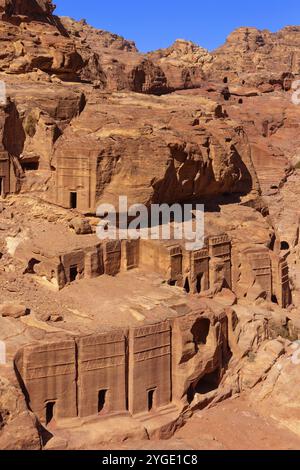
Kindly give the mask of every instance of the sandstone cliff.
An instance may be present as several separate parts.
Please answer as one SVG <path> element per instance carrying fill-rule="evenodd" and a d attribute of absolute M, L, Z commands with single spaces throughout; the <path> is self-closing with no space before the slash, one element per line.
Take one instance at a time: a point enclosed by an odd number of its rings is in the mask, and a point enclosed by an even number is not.
<path fill-rule="evenodd" d="M 161 383 L 165 417 L 171 416 L 169 424 L 149 424 L 153 416 L 143 416 L 138 425 L 128 418 L 126 429 L 113 423 L 110 434 L 94 432 L 94 423 L 86 423 L 93 446 L 114 438 L 169 436 L 197 410 L 211 407 L 230 397 L 241 396 L 258 406 L 261 415 L 270 418 L 269 408 L 272 400 L 278 405 L 272 416 L 299 436 L 298 420 L 290 418 L 289 408 L 297 416 L 300 406 L 294 390 L 299 381 L 295 364 L 291 365 L 293 342 L 299 338 L 300 267 L 299 262 L 300 213 L 298 208 L 300 147 L 299 127 L 300 108 L 292 102 L 292 82 L 300 75 L 300 28 L 289 26 L 276 33 L 241 27 L 230 35 L 225 44 L 212 53 L 187 40 L 179 39 L 170 47 L 142 55 L 133 41 L 67 17 L 58 18 L 51 0 L 0 0 L 0 80 L 7 86 L 0 107 L 0 229 L 0 290 L 1 294 L 0 339 L 8 342 L 11 365 L 19 349 L 28 346 L 26 364 L 15 362 L 20 368 L 17 382 L 12 369 L 0 368 L 0 448 L 39 449 L 44 433 L 35 416 L 47 425 L 55 418 L 47 383 L 64 397 L 59 410 L 77 420 L 77 393 L 85 379 L 87 394 L 94 386 L 95 396 L 89 396 L 93 419 L 102 418 L 99 391 L 108 391 L 86 369 L 85 357 L 97 350 L 108 367 L 112 386 L 122 377 L 123 388 L 114 388 L 116 410 L 128 411 L 128 369 L 144 380 L 130 379 L 130 400 L 138 402 L 148 377 Z M 99 202 L 117 205 L 119 195 L 127 195 L 129 204 L 201 202 L 206 204 L 206 244 L 200 252 L 185 253 L 179 242 L 148 244 L 110 242 L 100 244 L 95 234 L 99 219 L 94 217 Z M 150 373 L 134 363 L 135 344 L 146 332 L 149 339 L 141 355 L 143 360 L 154 359 Z M 83 446 L 79 428 L 74 427 L 66 440 L 50 442 L 49 447 Z M 73 400 L 65 392 L 64 383 L 51 379 L 55 367 L 60 378 L 62 365 L 68 373 Z M 101 356 L 107 345 L 104 333 L 119 330 L 109 358 Z M 123 371 L 117 378 L 113 360 L 115 349 L 121 347 L 124 358 L 117 366 Z M 141 409 L 152 411 L 155 388 L 149 381 L 150 394 Z M 43 370 L 51 364 L 46 374 L 40 374 L 40 361 L 35 362 L 34 347 L 41 346 Z M 56 363 L 59 342 L 63 341 L 69 358 Z M 162 340 L 162 365 L 156 367 L 154 352 Z M 20 371 L 27 377 L 32 397 L 25 395 Z M 171 372 L 177 386 L 174 403 L 170 399 L 172 389 Z M 78 369 L 77 346 L 83 347 L 82 362 Z M 39 412 L 34 416 L 29 409 L 30 399 Z M 130 342 L 130 365 L 126 353 Z M 288 374 L 289 394 L 285 389 Z"/>

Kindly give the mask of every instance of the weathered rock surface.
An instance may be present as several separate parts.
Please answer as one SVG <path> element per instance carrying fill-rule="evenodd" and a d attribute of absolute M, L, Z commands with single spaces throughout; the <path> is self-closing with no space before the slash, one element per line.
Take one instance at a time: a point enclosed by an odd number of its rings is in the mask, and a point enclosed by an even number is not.
<path fill-rule="evenodd" d="M 78 236 L 79 235 L 83 235 L 92 233 L 92 230 L 88 220 L 87 219 L 75 218 L 71 220 L 70 224 L 70 228 L 72 228 Z"/>
<path fill-rule="evenodd" d="M 43 370 L 48 369 L 51 355 L 59 343 L 64 341 L 72 362 L 54 365 L 70 370 L 72 388 L 86 366 L 74 338 L 120 328 L 150 327 L 149 351 L 156 350 L 160 333 L 170 342 L 171 333 L 176 348 L 160 367 L 144 368 L 143 381 L 160 370 L 160 381 L 173 374 L 173 400 L 170 404 L 171 383 L 162 383 L 168 402 L 161 415 L 152 414 L 154 388 L 149 395 L 140 423 L 131 418 L 110 422 L 110 432 L 97 426 L 102 401 L 85 400 L 99 415 L 57 433 L 56 419 L 67 410 L 73 418 L 78 411 L 70 398 L 55 416 L 53 398 L 46 394 L 41 401 L 39 392 L 56 386 L 50 375 L 39 377 L 40 363 L 29 373 L 18 354 L 18 366 L 29 382 L 40 378 L 44 387 L 29 387 L 39 417 L 56 435 L 45 446 L 49 449 L 84 448 L 83 437 L 95 448 L 120 440 L 169 437 L 196 412 L 195 419 L 204 418 L 218 439 L 209 434 L 201 441 L 189 440 L 190 445 L 218 448 L 232 448 L 231 438 L 222 440 L 211 419 L 220 414 L 223 433 L 233 401 L 220 410 L 220 403 L 231 397 L 246 397 L 249 416 L 238 400 L 236 407 L 243 427 L 246 415 L 252 419 L 248 432 L 258 423 L 261 434 L 275 421 L 279 425 L 268 445 L 279 446 L 281 425 L 287 426 L 292 447 L 299 443 L 298 355 L 299 323 L 300 279 L 299 256 L 299 212 L 296 202 L 299 196 L 300 110 L 291 100 L 291 82 L 299 76 L 300 27 L 287 27 L 276 33 L 243 27 L 231 33 L 225 45 L 211 53 L 189 41 L 178 40 L 168 48 L 141 55 L 132 41 L 68 18 L 57 18 L 51 0 L 0 0 L 0 79 L 6 82 L 7 100 L 0 105 L 1 197 L 16 192 L 3 201 L 0 210 L 0 337 L 7 345 L 7 353 L 11 366 L 18 350 L 32 344 L 41 345 Z M 149 251 L 134 244 L 101 244 L 94 234 L 98 218 L 83 219 L 79 212 L 92 215 L 100 202 L 117 205 L 119 195 L 126 195 L 129 203 L 205 202 L 207 208 L 205 234 L 210 242 L 214 236 L 217 249 L 210 244 L 200 254 L 182 255 L 181 246 L 152 246 Z M 0 449 L 40 449 L 42 432 L 17 383 L 6 367 L 0 370 Z M 167 314 L 174 326 L 155 331 Z M 132 347 L 132 329 L 121 336 Z M 126 385 L 118 388 L 118 398 L 125 393 Z M 164 353 L 172 346 L 164 341 Z M 206 272 L 193 273 L 200 266 Z M 206 414 L 196 415 L 204 407 Z"/>
<path fill-rule="evenodd" d="M 129 204 L 136 203 L 170 203 L 195 199 L 201 197 L 220 196 L 225 193 L 242 195 L 252 193 L 257 195 L 259 188 L 251 159 L 247 137 L 241 128 L 225 118 L 220 107 L 210 100 L 194 97 L 193 102 L 187 97 L 174 94 L 172 96 L 152 98 L 131 94 L 113 94 L 88 104 L 78 119 L 74 120 L 55 144 L 54 160 L 62 166 L 72 154 L 79 160 L 84 156 L 88 159 L 93 168 L 93 176 L 96 180 L 96 187 L 91 189 L 92 198 L 97 202 L 116 203 L 119 195 L 127 195 Z M 66 179 L 59 191 L 73 183 Z M 90 208 L 95 210 L 95 202 Z M 57 173 L 61 170 L 57 165 Z"/>
<path fill-rule="evenodd" d="M 34 415 L 28 411 L 23 394 L 16 380 L 13 376 L 13 371 L 9 371 L 8 368 L 0 366 L 0 450 L 41 450 L 41 442 L 38 430 L 38 424 Z"/>
<path fill-rule="evenodd" d="M 289 89 L 291 85 L 291 80 L 295 74 L 299 74 L 299 58 L 297 52 L 300 42 L 300 30 L 299 26 L 288 26 L 275 33 L 271 33 L 270 31 L 247 27 L 239 28 L 229 35 L 225 44 L 213 52 L 214 60 L 210 74 L 219 74 L 219 77 L 241 83 L 246 82 L 247 85 L 261 86 L 265 84 L 269 84 L 284 89 Z"/>
<path fill-rule="evenodd" d="M 29 313 L 27 309 L 27 308 L 20 304 L 16 303 L 5 303 L 0 305 L 0 315 L 3 317 L 8 317 L 17 319 L 26 315 Z"/>
<path fill-rule="evenodd" d="M 162 69 L 167 79 L 168 88 L 176 90 L 194 88 L 199 88 L 202 84 L 207 72 L 210 68 L 213 61 L 213 56 L 206 50 L 189 41 L 181 40 L 177 40 L 173 45 L 166 49 L 162 49 L 148 54 L 149 58 Z"/>

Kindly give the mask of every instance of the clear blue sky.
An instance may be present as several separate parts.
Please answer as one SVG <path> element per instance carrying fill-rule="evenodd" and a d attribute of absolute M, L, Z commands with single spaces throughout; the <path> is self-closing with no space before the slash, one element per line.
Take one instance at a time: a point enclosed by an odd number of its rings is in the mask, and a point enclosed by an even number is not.
<path fill-rule="evenodd" d="M 239 0 L 229 0 L 225 1 L 213 0 L 147 0 L 53 0 L 57 7 L 56 14 L 72 17 L 76 19 L 85 18 L 89 24 L 121 35 L 128 39 L 134 40 L 141 51 L 147 51 L 169 46 L 175 39 L 180 38 L 191 40 L 211 50 L 221 45 L 232 30 L 241 26 L 254 26 L 262 29 L 266 28 L 272 31 L 276 31 L 286 25 L 295 25 L 300 24 L 300 0 L 294 0 Z"/>

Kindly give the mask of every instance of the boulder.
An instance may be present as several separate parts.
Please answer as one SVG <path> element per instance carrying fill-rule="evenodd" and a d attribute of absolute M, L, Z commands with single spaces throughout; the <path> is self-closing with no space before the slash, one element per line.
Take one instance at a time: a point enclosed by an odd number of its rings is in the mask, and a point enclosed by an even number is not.
<path fill-rule="evenodd" d="M 5 303 L 0 305 L 0 316 L 4 317 L 8 317 L 17 319 L 27 315 L 30 313 L 28 309 L 23 305 L 13 302 L 7 302 Z"/>
<path fill-rule="evenodd" d="M 41 450 L 41 441 L 38 429 L 39 425 L 34 415 L 27 408 L 24 396 L 14 376 L 14 372 L 3 367 L 0 367 L 0 450 Z"/>
<path fill-rule="evenodd" d="M 88 220 L 87 219 L 83 219 L 79 217 L 72 219 L 72 220 L 69 225 L 71 229 L 73 229 L 77 235 L 81 235 L 90 234 L 92 233 L 92 229 Z"/>

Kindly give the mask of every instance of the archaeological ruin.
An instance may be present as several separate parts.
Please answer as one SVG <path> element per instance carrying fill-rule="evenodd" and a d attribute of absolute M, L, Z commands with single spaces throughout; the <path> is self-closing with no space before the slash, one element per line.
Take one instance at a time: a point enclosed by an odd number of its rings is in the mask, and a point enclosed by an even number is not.
<path fill-rule="evenodd" d="M 170 47 L 147 53 L 139 52 L 134 42 L 68 17 L 56 17 L 51 0 L 0 0 L 0 82 L 5 84 L 6 95 L 0 108 L 0 450 L 95 450 L 121 447 L 186 449 L 278 448 L 298 448 L 300 444 L 298 388 L 300 379 L 298 360 L 300 291 L 299 211 L 297 204 L 299 190 L 300 108 L 294 103 L 294 81 L 300 77 L 300 26 L 288 26 L 275 33 L 244 27 L 234 31 L 223 46 L 212 52 L 180 38 Z M 195 206 L 204 205 L 204 243 L 191 249 L 184 238 L 175 238 L 176 217 L 169 220 L 170 237 L 151 237 L 151 223 L 147 228 L 149 237 L 113 237 L 98 210 L 101 205 L 116 208 L 121 197 L 126 195 L 129 207 L 144 207 L 148 216 L 154 204 L 171 210 L 173 204 L 190 205 L 189 219 L 195 227 Z M 134 214 L 129 210 L 117 211 L 117 224 L 124 215 L 130 224 Z M 161 230 L 166 222 L 161 218 L 156 226 Z M 108 235 L 99 238 L 99 225 Z"/>

